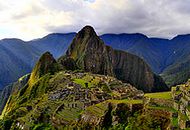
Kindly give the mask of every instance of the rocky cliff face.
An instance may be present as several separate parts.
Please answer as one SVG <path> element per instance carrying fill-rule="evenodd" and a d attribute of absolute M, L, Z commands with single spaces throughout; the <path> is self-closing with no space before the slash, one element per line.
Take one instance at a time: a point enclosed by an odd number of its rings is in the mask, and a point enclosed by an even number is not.
<path fill-rule="evenodd" d="M 77 34 L 69 48 L 66 53 L 67 56 L 73 58 L 76 62 L 79 67 L 80 68 L 86 71 L 92 72 L 95 73 L 107 75 L 114 76 L 113 67 L 111 62 L 110 61 L 106 46 L 105 46 L 103 41 L 97 36 L 93 28 L 89 26 L 86 26 Z"/>
<path fill-rule="evenodd" d="M 123 51 L 115 50 L 110 47 L 105 45 L 103 41 L 99 38 L 92 27 L 88 26 L 86 26 L 77 34 L 66 53 L 66 56 L 74 59 L 79 67 L 80 68 L 86 71 L 105 75 L 114 76 L 122 81 L 130 83 L 139 89 L 143 90 L 146 92 L 150 92 L 155 90 L 155 89 L 159 91 L 167 90 L 168 89 L 165 83 L 153 73 L 148 65 L 140 58 L 136 56 Z M 161 87 L 158 89 L 156 88 Z"/>
<path fill-rule="evenodd" d="M 143 60 L 136 56 L 125 52 L 123 51 L 114 50 L 110 48 L 109 48 L 108 52 L 111 56 L 113 68 L 114 68 L 114 72 L 117 78 L 125 82 L 128 82 L 132 84 L 138 88 L 139 89 L 141 89 L 145 91 L 149 91 L 150 92 L 154 86 L 154 75 L 149 67 Z"/>

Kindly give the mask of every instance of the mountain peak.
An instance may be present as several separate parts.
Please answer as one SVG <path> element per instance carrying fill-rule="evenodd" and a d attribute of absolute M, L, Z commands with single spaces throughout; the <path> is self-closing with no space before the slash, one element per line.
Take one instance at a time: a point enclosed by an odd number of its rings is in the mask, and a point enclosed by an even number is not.
<path fill-rule="evenodd" d="M 55 60 L 53 56 L 50 52 L 45 52 L 40 58 L 39 62 L 44 62 L 42 61 L 46 62 L 49 61 L 47 62 L 51 62 Z"/>
<path fill-rule="evenodd" d="M 86 26 L 82 28 L 82 30 L 86 31 L 90 31 L 88 32 L 92 31 L 95 32 L 93 27 L 89 25 L 86 25 Z"/>
<path fill-rule="evenodd" d="M 93 27 L 88 25 L 84 27 L 80 30 L 82 31 L 79 31 L 78 35 L 80 35 L 78 36 L 83 38 L 85 36 L 97 36 L 97 35 Z"/>
<path fill-rule="evenodd" d="M 46 74 L 50 73 L 51 74 L 55 74 L 53 73 L 57 72 L 58 68 L 58 65 L 52 54 L 49 52 L 45 52 L 40 58 L 39 60 L 32 71 L 29 81 L 30 86 L 31 85 L 35 83 L 39 78 Z"/>
<path fill-rule="evenodd" d="M 66 53 L 67 56 L 74 59 L 79 67 L 80 68 L 88 72 L 92 72 L 95 73 L 108 75 L 113 76 L 113 69 L 111 64 L 108 58 L 105 44 L 104 43 L 96 34 L 96 33 L 93 28 L 94 27 L 88 26 L 86 26 L 80 30 L 76 36 L 68 49 Z"/>
<path fill-rule="evenodd" d="M 76 59 L 77 56 L 78 58 L 78 54 L 81 54 L 85 52 L 83 51 L 90 50 L 94 50 L 96 52 L 97 49 L 101 50 L 101 47 L 102 49 L 104 43 L 103 42 L 97 35 L 94 29 L 92 29 L 94 28 L 90 26 L 86 26 L 80 30 L 75 37 L 72 42 L 66 53 L 68 57 L 69 56 L 75 59 Z"/>

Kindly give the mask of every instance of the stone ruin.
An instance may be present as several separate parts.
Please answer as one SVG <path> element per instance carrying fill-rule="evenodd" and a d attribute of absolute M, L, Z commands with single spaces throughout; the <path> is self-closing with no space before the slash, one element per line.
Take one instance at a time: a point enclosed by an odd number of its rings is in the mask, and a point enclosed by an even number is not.
<path fill-rule="evenodd" d="M 189 129 L 190 127 L 190 83 L 189 81 L 185 84 L 181 85 L 177 85 L 177 86 L 172 88 L 171 93 L 172 91 L 173 104 L 173 108 L 178 111 L 177 115 L 175 116 L 178 117 L 178 123 L 179 129 Z"/>

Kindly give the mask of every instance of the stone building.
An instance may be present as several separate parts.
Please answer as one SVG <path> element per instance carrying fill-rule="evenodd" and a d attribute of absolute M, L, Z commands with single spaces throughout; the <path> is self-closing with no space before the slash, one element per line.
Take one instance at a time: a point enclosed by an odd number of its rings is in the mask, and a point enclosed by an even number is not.
<path fill-rule="evenodd" d="M 182 85 L 177 85 L 177 86 L 172 88 L 171 93 L 172 91 L 173 103 L 173 108 L 178 111 L 178 125 L 180 129 L 186 129 L 190 128 L 190 92 L 189 94 L 190 90 L 190 87 L 187 83 Z"/>

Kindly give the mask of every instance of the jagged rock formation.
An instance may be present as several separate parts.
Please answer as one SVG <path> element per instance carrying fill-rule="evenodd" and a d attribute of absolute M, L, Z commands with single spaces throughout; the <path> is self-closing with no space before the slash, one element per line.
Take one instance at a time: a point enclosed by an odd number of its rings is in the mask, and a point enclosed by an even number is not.
<path fill-rule="evenodd" d="M 77 70 L 78 68 L 75 61 L 73 61 L 75 60 L 69 57 L 63 56 L 61 56 L 58 60 L 58 62 L 61 66 L 62 68 L 60 69 L 69 70 Z"/>
<path fill-rule="evenodd" d="M 29 81 L 29 85 L 31 85 L 35 83 L 40 78 L 44 75 L 48 73 L 53 74 L 59 70 L 59 66 L 58 64 L 50 52 L 47 52 L 43 54 L 35 66 L 31 74 Z"/>
<path fill-rule="evenodd" d="M 168 90 L 167 86 L 166 85 L 161 78 L 156 76 L 151 70 L 149 66 L 140 58 L 136 56 L 123 51 L 115 50 L 110 47 L 105 45 L 103 41 L 99 38 L 92 27 L 88 26 L 86 26 L 77 34 L 66 53 L 66 56 L 71 58 L 74 59 L 78 67 L 88 72 L 96 73 L 101 74 L 112 76 L 114 76 L 121 80 L 125 82 L 127 82 L 133 85 L 139 89 L 149 92 L 157 90 L 158 91 Z"/>
<path fill-rule="evenodd" d="M 37 82 L 41 77 L 48 73 L 53 74 L 59 70 L 59 66 L 58 64 L 52 55 L 48 52 L 47 52 L 43 54 L 35 66 L 30 76 L 30 74 L 29 74 L 22 77 L 16 82 L 12 84 L 5 87 L 1 93 L 0 98 L 0 102 L 1 108 L 0 106 L 0 111 L 1 113 L 4 108 L 6 103 L 7 103 L 8 99 L 11 94 L 15 95 L 18 94 L 21 89 L 23 90 L 27 88 L 29 84 L 29 86 L 31 86 Z"/>
<path fill-rule="evenodd" d="M 107 75 L 114 76 L 113 67 L 111 62 L 110 61 L 106 46 L 105 46 L 103 41 L 97 36 L 93 28 L 89 26 L 86 26 L 78 33 L 71 44 L 66 53 L 67 56 L 73 58 L 76 62 L 76 63 L 79 67 L 80 68 L 88 72 L 97 73 Z"/>

